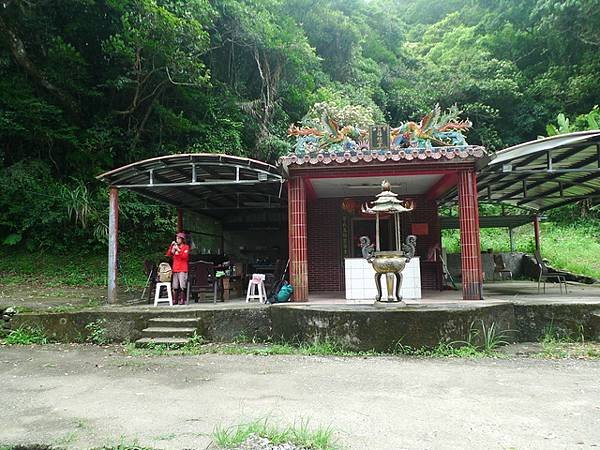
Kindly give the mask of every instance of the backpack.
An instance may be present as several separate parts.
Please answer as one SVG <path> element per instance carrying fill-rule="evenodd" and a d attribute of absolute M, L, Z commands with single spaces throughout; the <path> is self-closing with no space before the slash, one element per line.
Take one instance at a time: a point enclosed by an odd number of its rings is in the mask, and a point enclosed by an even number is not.
<path fill-rule="evenodd" d="M 159 282 L 170 282 L 172 278 L 172 271 L 171 266 L 167 263 L 164 262 L 159 264 L 158 269 L 158 276 Z"/>
<path fill-rule="evenodd" d="M 289 301 L 294 290 L 292 285 L 286 282 L 284 282 L 284 283 L 280 289 L 275 297 L 273 303 L 280 303 L 287 302 Z"/>

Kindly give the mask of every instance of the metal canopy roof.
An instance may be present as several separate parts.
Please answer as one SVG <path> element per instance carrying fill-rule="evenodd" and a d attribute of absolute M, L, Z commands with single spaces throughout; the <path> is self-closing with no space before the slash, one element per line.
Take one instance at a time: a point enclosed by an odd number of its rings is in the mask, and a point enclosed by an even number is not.
<path fill-rule="evenodd" d="M 478 175 L 479 202 L 503 203 L 535 211 L 542 212 L 587 198 L 594 203 L 600 203 L 600 130 L 594 130 L 560 135 L 520 144 L 497 152 L 495 156 Z M 440 201 L 444 203 L 453 202 L 457 200 L 457 192 L 454 188 Z"/>
<path fill-rule="evenodd" d="M 479 216 L 480 228 L 515 228 L 527 224 L 532 223 L 533 217 L 528 215 L 505 215 L 501 216 Z M 459 229 L 459 217 L 440 216 L 440 224 L 442 229 Z"/>
<path fill-rule="evenodd" d="M 127 188 L 144 196 L 175 207 L 223 218 L 228 215 L 237 215 L 240 210 L 253 209 L 264 210 L 285 208 L 285 200 L 281 198 L 283 178 L 276 167 L 256 160 L 220 154 L 193 153 L 168 155 L 140 161 L 99 175 L 97 179 L 119 188 Z"/>

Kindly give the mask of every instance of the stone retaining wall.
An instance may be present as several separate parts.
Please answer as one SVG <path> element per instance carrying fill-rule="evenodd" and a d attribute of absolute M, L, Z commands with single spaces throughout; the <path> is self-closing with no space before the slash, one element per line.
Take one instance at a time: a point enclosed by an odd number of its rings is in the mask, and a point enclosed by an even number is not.
<path fill-rule="evenodd" d="M 278 305 L 270 307 L 181 311 L 148 310 L 139 312 L 98 309 L 67 313 L 27 313 L 14 315 L 9 325 L 14 329 L 24 327 L 40 328 L 52 340 L 62 342 L 85 342 L 91 336 L 86 324 L 95 323 L 104 328 L 106 338 L 114 343 L 137 340 L 152 317 L 196 317 L 198 321 L 198 333 L 208 341 L 229 342 L 242 338 L 253 338 L 260 341 L 282 339 L 288 342 L 312 342 L 329 340 L 357 350 L 388 351 L 399 344 L 415 347 L 432 347 L 441 342 L 466 340 L 472 326 L 489 328 L 493 323 L 497 332 L 506 332 L 513 341 L 537 341 L 548 326 L 576 337 L 583 335 L 585 339 L 598 339 L 597 314 L 600 310 L 600 304 L 522 304 L 502 303 L 482 306 L 458 305 L 421 308 L 384 305 L 380 307 L 355 307 Z"/>
<path fill-rule="evenodd" d="M 515 330 L 514 316 L 511 303 L 477 308 L 464 307 L 453 309 L 434 309 L 428 310 L 405 307 L 384 306 L 366 311 L 348 310 L 296 308 L 272 308 L 271 313 L 274 335 L 290 342 L 316 342 L 329 340 L 356 350 L 369 350 L 388 351 L 399 344 L 418 348 L 423 347 L 434 347 L 439 343 L 466 340 L 469 335 L 472 326 L 480 329 L 483 323 L 487 329 L 493 322 L 497 330 Z"/>
<path fill-rule="evenodd" d="M 198 327 L 198 333 L 208 340 L 226 342 L 243 336 L 266 340 L 271 336 L 271 328 L 269 312 L 268 308 L 232 309 L 189 311 L 144 311 L 140 312 L 122 311 L 108 311 L 100 309 L 74 312 L 52 313 L 28 313 L 15 315 L 11 324 L 11 328 L 27 327 L 40 328 L 52 341 L 67 342 L 86 342 L 90 337 L 92 331 L 85 326 L 94 322 L 104 329 L 107 340 L 111 342 L 121 342 L 134 341 L 141 337 L 142 330 L 148 327 L 150 318 L 161 317 L 195 317 L 199 318 Z"/>
<path fill-rule="evenodd" d="M 594 325 L 594 314 L 600 312 L 600 304 L 568 304 L 552 303 L 534 305 L 514 304 L 514 313 L 516 326 L 519 331 L 519 338 L 520 342 L 537 341 L 548 329 L 553 329 L 562 335 L 577 338 L 582 337 L 587 340 L 594 340 L 599 338 Z"/>
<path fill-rule="evenodd" d="M 0 306 L 0 338 L 4 338 L 10 333 L 11 329 L 11 323 L 12 319 L 16 313 L 16 309 L 12 307 Z"/>

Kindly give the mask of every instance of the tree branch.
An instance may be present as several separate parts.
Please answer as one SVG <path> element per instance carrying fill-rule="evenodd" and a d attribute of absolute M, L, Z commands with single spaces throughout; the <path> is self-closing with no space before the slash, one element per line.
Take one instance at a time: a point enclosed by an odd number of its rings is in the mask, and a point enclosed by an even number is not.
<path fill-rule="evenodd" d="M 32 62 L 27 53 L 23 41 L 17 35 L 8 25 L 0 14 L 0 32 L 4 37 L 17 64 L 40 86 L 52 95 L 71 113 L 79 113 L 79 106 L 71 96 L 47 80 Z"/>

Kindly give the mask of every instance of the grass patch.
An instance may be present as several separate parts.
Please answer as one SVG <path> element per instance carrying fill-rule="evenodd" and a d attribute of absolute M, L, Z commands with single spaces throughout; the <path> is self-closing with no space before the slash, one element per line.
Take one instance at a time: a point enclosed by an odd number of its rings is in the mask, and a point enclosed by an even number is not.
<path fill-rule="evenodd" d="M 50 341 L 45 334 L 44 331 L 39 328 L 26 327 L 22 327 L 15 330 L 12 330 L 4 340 L 4 343 L 10 345 L 19 345 L 42 344 L 46 344 Z"/>
<path fill-rule="evenodd" d="M 126 344 L 124 348 L 126 353 L 131 356 L 173 356 L 206 354 L 247 355 L 267 356 L 276 355 L 335 356 L 372 356 L 380 354 L 374 351 L 358 351 L 350 350 L 330 340 L 320 342 L 291 344 L 292 343 L 261 343 L 255 339 L 251 342 L 246 343 L 242 342 L 222 343 L 206 343 L 201 336 L 195 335 L 189 342 L 182 346 L 176 346 L 165 344 L 148 344 L 143 348 L 138 348 L 132 343 Z"/>
<path fill-rule="evenodd" d="M 575 332 L 559 328 L 552 323 L 545 327 L 540 339 L 542 346 L 542 352 L 537 356 L 541 358 L 558 359 L 568 358 L 587 359 L 600 359 L 600 343 L 596 342 L 586 342 L 582 326 Z"/>
<path fill-rule="evenodd" d="M 600 279 L 600 259 L 596 257 L 600 252 L 600 231 L 595 223 L 591 224 L 578 223 L 570 224 L 560 224 L 549 222 L 541 222 L 541 236 L 542 254 L 553 268 Z M 490 248 L 497 252 L 511 252 L 508 230 L 496 228 L 485 228 L 480 230 L 481 250 L 485 251 Z M 529 224 L 513 229 L 513 233 L 516 251 L 533 254 L 535 247 L 533 225 Z M 458 230 L 442 230 L 443 245 L 449 253 L 460 253 L 460 236 Z"/>
<path fill-rule="evenodd" d="M 161 344 L 150 344 L 143 348 L 136 348 L 134 344 L 128 344 L 124 347 L 125 353 L 131 356 L 173 356 L 210 354 L 267 356 L 276 355 L 329 356 L 354 357 L 379 356 L 389 356 L 396 355 L 422 357 L 467 357 L 471 358 L 488 357 L 500 357 L 504 356 L 496 351 L 498 347 L 508 344 L 507 337 L 508 330 L 499 333 L 494 323 L 487 327 L 482 321 L 481 325 L 472 323 L 467 339 L 463 341 L 441 342 L 433 348 L 415 348 L 398 342 L 386 352 L 378 352 L 373 350 L 361 351 L 349 349 L 329 339 L 312 343 L 259 342 L 255 339 L 238 339 L 231 343 L 205 343 L 201 336 L 196 336 L 186 345 L 177 347 Z"/>
<path fill-rule="evenodd" d="M 557 359 L 572 358 L 579 359 L 600 359 L 600 343 L 594 342 L 576 342 L 572 343 L 566 342 L 545 342 L 543 345 L 543 351 L 538 355 L 540 358 Z"/>
<path fill-rule="evenodd" d="M 29 253 L 10 251 L 3 249 L 0 253 L 0 275 L 3 284 L 9 285 L 20 284 L 31 284 L 43 287 L 88 286 L 105 286 L 107 273 L 106 258 L 105 253 L 89 254 L 52 254 L 43 252 Z M 145 285 L 146 277 L 143 271 L 143 261 L 149 256 L 122 252 L 120 256 L 119 285 L 126 287 L 138 288 Z M 157 255 L 156 260 L 161 259 Z"/>
<path fill-rule="evenodd" d="M 392 350 L 392 353 L 410 356 L 429 357 L 460 357 L 464 358 L 503 357 L 497 350 L 501 346 L 509 344 L 508 340 L 508 334 L 513 330 L 506 330 L 499 332 L 494 322 L 487 326 L 481 320 L 480 323 L 471 322 L 469 333 L 466 340 L 449 342 L 440 342 L 435 348 L 416 348 L 404 345 L 399 341 Z"/>
<path fill-rule="evenodd" d="M 213 438 L 216 444 L 222 448 L 234 448 L 240 445 L 253 436 L 268 439 L 269 443 L 273 445 L 280 445 L 286 443 L 292 444 L 306 449 L 323 450 L 333 450 L 341 448 L 334 441 L 332 427 L 318 427 L 311 430 L 308 420 L 301 421 L 300 424 L 285 427 L 281 427 L 274 425 L 267 419 L 261 419 L 249 423 L 231 427 L 217 427 L 213 434 Z"/>

